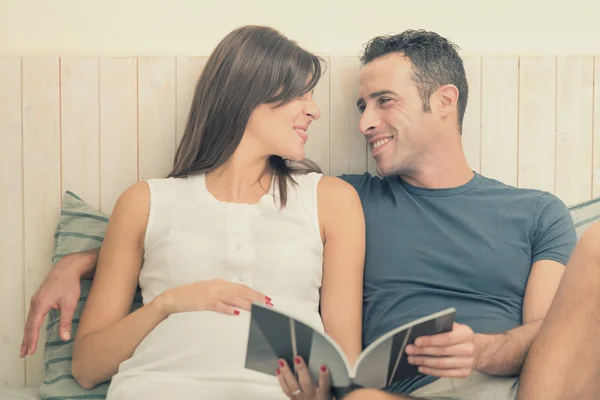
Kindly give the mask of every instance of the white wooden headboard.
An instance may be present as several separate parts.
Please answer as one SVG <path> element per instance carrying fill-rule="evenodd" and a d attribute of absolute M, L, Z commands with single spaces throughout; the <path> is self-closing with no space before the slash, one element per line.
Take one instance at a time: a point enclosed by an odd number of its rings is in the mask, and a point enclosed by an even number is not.
<path fill-rule="evenodd" d="M 52 242 L 63 190 L 72 190 L 93 206 L 109 214 L 120 192 L 138 180 L 163 176 L 168 170 L 182 132 L 196 80 L 205 62 L 206 57 L 108 58 L 0 58 L 0 322 L 0 384 L 38 387 L 43 378 L 43 332 L 36 356 L 21 360 L 18 355 L 29 300 L 51 267 Z M 592 56 L 570 57 L 483 57 L 465 56 L 470 92 L 463 131 L 464 148 L 472 169 L 515 186 L 537 188 L 555 193 L 568 205 L 600 196 L 600 121 L 600 90 L 593 82 L 600 79 L 600 58 Z M 357 129 L 359 115 L 356 109 L 359 63 L 356 57 L 325 57 L 329 65 L 326 74 L 316 90 L 316 99 L 322 110 L 322 118 L 314 123 L 309 133 L 308 156 L 319 164 L 327 174 L 374 171 L 373 162 Z"/>

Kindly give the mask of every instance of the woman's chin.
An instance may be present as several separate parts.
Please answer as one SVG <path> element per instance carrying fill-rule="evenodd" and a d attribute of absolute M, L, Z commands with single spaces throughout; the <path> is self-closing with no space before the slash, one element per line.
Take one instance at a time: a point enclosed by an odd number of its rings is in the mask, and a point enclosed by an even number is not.
<path fill-rule="evenodd" d="M 293 162 L 298 162 L 302 161 L 306 158 L 306 154 L 305 151 L 298 151 L 296 152 L 289 152 L 285 154 L 280 155 L 280 157 Z"/>

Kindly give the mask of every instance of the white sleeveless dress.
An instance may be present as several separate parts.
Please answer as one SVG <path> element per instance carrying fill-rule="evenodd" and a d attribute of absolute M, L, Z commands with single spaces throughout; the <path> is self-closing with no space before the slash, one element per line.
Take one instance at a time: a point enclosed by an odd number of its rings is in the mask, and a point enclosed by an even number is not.
<path fill-rule="evenodd" d="M 293 175 L 297 185 L 288 181 L 286 208 L 279 210 L 277 185 L 272 182 L 270 192 L 253 205 L 220 202 L 207 191 L 204 174 L 192 177 L 149 180 L 151 204 L 145 240 L 144 260 L 139 279 L 144 305 L 169 288 L 189 283 L 217 278 L 246 285 L 270 296 L 275 308 L 292 314 L 322 331 L 323 327 L 319 312 L 319 294 L 322 276 L 323 246 L 320 234 L 317 209 L 317 186 L 322 174 L 311 173 L 306 175 Z M 153 329 L 137 347 L 132 357 L 121 364 L 108 389 L 107 400 L 166 399 L 286 399 L 275 377 L 244 368 L 250 313 L 242 310 L 238 317 L 209 311 L 172 314 Z"/>

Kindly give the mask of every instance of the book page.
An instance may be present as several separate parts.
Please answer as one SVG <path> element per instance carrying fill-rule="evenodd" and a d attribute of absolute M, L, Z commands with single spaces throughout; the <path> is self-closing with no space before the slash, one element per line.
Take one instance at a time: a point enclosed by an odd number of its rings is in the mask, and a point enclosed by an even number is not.
<path fill-rule="evenodd" d="M 388 368 L 392 344 L 392 340 L 387 340 L 374 347 L 367 353 L 362 353 L 356 364 L 357 369 L 356 376 L 353 377 L 355 384 L 368 388 L 385 388 L 388 375 Z"/>
<path fill-rule="evenodd" d="M 315 331 L 313 336 L 309 368 L 315 382 L 318 379 L 321 365 L 326 365 L 330 374 L 332 387 L 346 388 L 350 386 L 349 367 L 346 360 L 341 357 L 342 349 L 337 349 L 320 333 Z"/>
<path fill-rule="evenodd" d="M 450 331 L 453 325 L 456 311 L 453 307 L 449 309 L 427 316 L 390 331 L 375 341 L 363 351 L 357 362 L 355 383 L 363 387 L 380 388 L 386 387 L 395 382 L 414 377 L 419 374 L 417 366 L 408 363 L 405 351 L 406 345 L 414 343 L 415 339 L 421 336 L 428 336 Z"/>
<path fill-rule="evenodd" d="M 290 317 L 265 305 L 254 303 L 251 309 L 251 318 L 245 365 L 246 368 L 275 376 L 279 357 L 285 359 L 292 370 L 295 365 L 293 360 L 295 355 L 301 356 L 306 362 L 314 380 L 318 380 L 321 365 L 326 365 L 329 370 L 332 381 L 332 386 L 347 387 L 350 383 L 349 373 L 350 367 L 342 350 L 327 334 L 314 329 L 306 323 Z"/>

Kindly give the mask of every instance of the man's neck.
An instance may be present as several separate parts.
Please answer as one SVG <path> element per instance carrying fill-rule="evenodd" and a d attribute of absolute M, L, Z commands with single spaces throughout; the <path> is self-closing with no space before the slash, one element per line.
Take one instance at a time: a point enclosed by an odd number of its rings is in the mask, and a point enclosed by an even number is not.
<path fill-rule="evenodd" d="M 421 157 L 420 165 L 416 165 L 414 169 L 400 174 L 401 178 L 413 186 L 434 189 L 453 188 L 461 186 L 467 183 L 473 178 L 474 174 L 468 164 L 460 142 L 454 143 L 439 143 L 436 149 Z"/>

